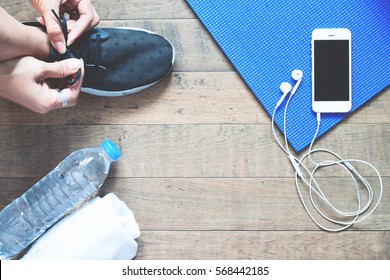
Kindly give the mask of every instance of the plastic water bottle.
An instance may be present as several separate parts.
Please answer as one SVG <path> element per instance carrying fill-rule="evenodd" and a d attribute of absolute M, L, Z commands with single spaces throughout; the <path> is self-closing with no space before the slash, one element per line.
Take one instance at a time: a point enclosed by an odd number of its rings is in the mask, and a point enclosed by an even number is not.
<path fill-rule="evenodd" d="M 9 259 L 18 254 L 46 231 L 51 226 L 71 210 L 83 202 L 102 185 L 108 175 L 110 164 L 121 156 L 120 151 L 111 140 L 104 140 L 100 147 L 83 149 L 72 153 L 65 159 L 53 170 L 21 196 L 4 208 L 0 213 L 0 259 Z"/>

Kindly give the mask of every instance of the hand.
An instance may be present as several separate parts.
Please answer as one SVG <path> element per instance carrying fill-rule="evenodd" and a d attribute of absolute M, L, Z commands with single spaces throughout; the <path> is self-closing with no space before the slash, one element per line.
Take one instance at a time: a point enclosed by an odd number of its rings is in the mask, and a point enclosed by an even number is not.
<path fill-rule="evenodd" d="M 37 20 L 42 24 L 46 26 L 47 31 L 50 41 L 59 53 L 63 54 L 66 50 L 65 40 L 60 26 L 57 20 L 51 11 L 53 9 L 58 14 L 68 13 L 70 18 L 67 22 L 68 26 L 68 45 L 71 45 L 82 33 L 98 24 L 100 20 L 98 15 L 90 0 L 29 0 L 32 5 L 41 13 L 42 17 Z"/>
<path fill-rule="evenodd" d="M 83 64 L 81 60 L 75 59 L 69 59 L 58 62 L 48 63 L 38 60 L 32 57 L 24 57 L 1 62 L 0 65 L 0 96 L 16 103 L 32 111 L 44 114 L 54 109 L 63 108 L 63 102 L 62 98 L 66 98 L 68 107 L 76 105 L 80 90 L 84 73 Z M 66 83 L 65 78 L 74 74 L 81 68 L 81 76 L 80 80 L 70 87 Z"/>

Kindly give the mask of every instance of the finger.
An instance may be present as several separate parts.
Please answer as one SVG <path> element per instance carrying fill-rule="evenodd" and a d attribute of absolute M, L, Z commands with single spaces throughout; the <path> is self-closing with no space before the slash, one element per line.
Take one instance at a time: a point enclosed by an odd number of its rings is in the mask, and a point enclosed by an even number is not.
<path fill-rule="evenodd" d="M 78 100 L 79 92 L 73 91 L 69 88 L 65 88 L 60 91 L 57 91 L 54 89 L 51 90 L 51 94 L 56 97 L 55 98 L 54 109 L 66 108 L 71 107 L 76 105 Z"/>
<path fill-rule="evenodd" d="M 68 26 L 69 34 L 73 28 L 74 30 L 74 27 L 77 22 L 80 18 L 80 16 L 77 12 L 75 13 L 70 14 L 70 16 L 67 22 Z M 94 7 L 92 7 L 93 9 L 93 19 L 88 29 L 90 29 L 98 25 L 100 21 L 100 19 Z M 71 37 L 74 35 L 70 34 L 70 38 Z M 76 38 L 77 40 L 77 36 L 73 41 L 72 44 Z M 69 39 L 68 41 L 70 41 Z M 77 25 L 76 26 L 77 28 Z"/>
<path fill-rule="evenodd" d="M 81 77 L 79 81 L 75 84 L 66 88 L 65 88 L 60 91 L 58 91 L 52 90 L 56 92 L 56 102 L 55 106 L 56 108 L 60 108 L 71 107 L 76 105 L 79 97 L 81 87 L 83 78 L 84 78 L 84 69 L 82 66 L 81 71 Z"/>
<path fill-rule="evenodd" d="M 78 60 L 80 61 L 82 68 L 81 66 L 81 71 L 80 78 L 76 83 L 68 87 L 73 91 L 75 91 L 79 92 L 81 88 L 84 77 L 85 71 L 84 67 L 84 63 L 83 59 Z"/>
<path fill-rule="evenodd" d="M 74 74 L 80 69 L 82 68 L 82 63 L 79 59 L 73 58 L 69 59 L 68 59 L 61 61 L 50 63 L 44 63 L 42 74 L 42 79 L 52 78 L 56 78 L 61 79 L 70 76 Z"/>
<path fill-rule="evenodd" d="M 93 7 L 92 6 L 93 12 L 93 16 L 94 18 L 92 22 L 91 27 L 93 27 L 99 24 L 100 20 L 100 18 L 98 14 L 97 13 L 96 9 Z"/>
<path fill-rule="evenodd" d="M 45 22 L 43 18 L 44 17 L 39 17 L 36 19 L 41 25 L 45 26 Z"/>
<path fill-rule="evenodd" d="M 60 54 L 64 54 L 66 51 L 66 47 L 65 40 L 60 24 L 51 11 L 52 10 L 47 10 L 43 15 L 44 22 L 46 27 L 47 33 L 50 41 L 54 47 Z M 58 15 L 58 8 L 56 12 Z"/>
<path fill-rule="evenodd" d="M 69 45 L 73 43 L 79 36 L 87 30 L 96 25 L 99 21 L 100 20 L 96 12 L 96 11 L 92 5 L 91 2 L 81 0 L 78 5 L 78 20 L 75 14 L 72 19 L 77 19 L 77 20 L 72 27 L 72 29 L 68 35 L 68 39 Z"/>

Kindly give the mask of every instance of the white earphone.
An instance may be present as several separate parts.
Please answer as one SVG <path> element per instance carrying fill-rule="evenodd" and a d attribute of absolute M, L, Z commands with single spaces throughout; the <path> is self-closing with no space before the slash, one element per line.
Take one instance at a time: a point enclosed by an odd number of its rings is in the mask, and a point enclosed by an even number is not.
<path fill-rule="evenodd" d="M 293 89 L 292 88 L 291 84 L 284 82 L 280 85 L 280 89 L 283 94 L 281 98 L 279 100 L 276 106 L 278 107 L 283 101 L 290 91 L 292 96 L 296 91 L 300 84 L 302 80 L 303 74 L 301 70 L 294 70 L 291 76 L 296 82 Z"/>
<path fill-rule="evenodd" d="M 319 131 L 321 119 L 321 114 L 317 112 L 317 128 L 311 143 L 309 149 L 300 159 L 294 156 L 290 151 L 287 139 L 287 110 L 292 97 L 297 90 L 302 80 L 303 74 L 301 70 L 294 70 L 291 76 L 296 82 L 293 88 L 289 83 L 284 82 L 280 85 L 280 89 L 283 94 L 275 106 L 271 121 L 272 131 L 277 142 L 280 147 L 287 155 L 295 171 L 295 185 L 301 201 L 305 210 L 316 225 L 322 229 L 334 232 L 345 230 L 351 226 L 364 220 L 370 216 L 378 206 L 382 197 L 383 189 L 383 184 L 381 176 L 376 168 L 371 164 L 362 160 L 350 159 L 344 159 L 334 152 L 327 149 L 312 149 L 314 142 L 317 137 Z M 342 167 L 350 174 L 355 184 L 354 193 L 356 193 L 357 209 L 354 211 L 346 211 L 336 208 L 324 193 L 316 177 L 316 172 L 320 169 L 335 165 Z M 277 137 L 274 125 L 276 112 L 288 93 L 291 93 L 284 107 L 284 145 Z M 364 178 L 357 169 L 351 163 L 363 165 L 374 171 L 379 182 L 377 189 L 376 202 L 374 198 L 374 189 L 370 183 L 371 178 Z M 325 160 L 321 162 L 315 162 L 311 156 L 313 153 L 321 154 L 321 153 L 334 158 Z M 302 194 L 303 189 L 301 185 L 306 186 L 306 192 L 309 193 L 309 199 Z M 314 167 L 310 168 L 305 162 L 308 159 Z M 362 200 L 364 191 L 366 191 L 366 201 Z M 317 211 L 317 215 L 313 215 L 313 209 Z M 329 222 L 336 226 L 332 227 L 328 226 Z M 309 207 L 308 199 L 311 203 L 311 207 Z M 319 202 L 323 203 L 319 207 Z"/>
<path fill-rule="evenodd" d="M 293 91 L 292 89 L 291 94 L 294 94 L 299 86 L 302 80 L 303 74 L 304 73 L 300 70 L 294 70 L 291 75 L 292 77 L 296 82 L 296 84 L 294 86 Z"/>

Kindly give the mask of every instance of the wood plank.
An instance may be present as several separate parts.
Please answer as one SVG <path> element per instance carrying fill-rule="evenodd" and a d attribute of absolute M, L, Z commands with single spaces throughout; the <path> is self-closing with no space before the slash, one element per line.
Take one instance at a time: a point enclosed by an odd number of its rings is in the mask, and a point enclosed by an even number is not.
<path fill-rule="evenodd" d="M 174 72 L 156 85 L 140 93 L 118 98 L 107 98 L 94 96 L 82 93 L 76 107 L 53 111 L 44 115 L 36 114 L 4 99 L 0 99 L 0 125 L 53 125 L 76 124 L 211 124 L 215 123 L 234 124 L 270 124 L 270 118 L 244 83 L 235 72 Z M 390 105 L 390 90 L 380 94 L 357 112 L 346 119 L 341 126 L 347 123 L 354 124 L 390 123 L 390 115 L 385 112 Z"/>
<path fill-rule="evenodd" d="M 93 4 L 102 21 L 103 20 L 110 19 L 156 19 L 167 18 L 171 19 L 180 18 L 194 18 L 195 16 L 192 11 L 188 7 L 185 1 L 179 0 L 167 0 L 163 1 L 153 0 L 118 0 L 114 1 L 94 0 Z M 0 6 L 17 19 L 21 21 L 33 20 L 39 16 L 39 15 L 27 1 L 23 0 L 2 0 Z"/>
<path fill-rule="evenodd" d="M 269 125 L 134 125 L 108 126 L 93 125 L 89 126 L 0 126 L 0 152 L 3 158 L 0 168 L 0 177 L 41 177 L 71 152 L 81 148 L 95 146 L 108 137 L 118 144 L 124 155 L 115 165 L 113 177 L 292 177 L 293 173 L 289 162 L 274 141 Z M 359 158 L 369 161 L 380 169 L 382 176 L 390 176 L 389 156 L 390 148 L 387 140 L 390 136 L 390 124 L 346 125 L 335 128 L 332 132 L 319 140 L 315 147 L 330 148 L 347 158 Z M 333 171 L 341 177 L 348 174 Z"/>
<path fill-rule="evenodd" d="M 116 193 L 134 212 L 141 228 L 148 231 L 159 230 L 254 230 L 319 230 L 304 210 L 297 193 L 292 179 L 248 178 L 241 179 L 233 178 L 128 178 L 124 179 L 110 178 L 101 190 L 100 195 L 112 192 Z M 329 197 L 333 204 L 341 209 L 350 211 L 357 209 L 355 188 L 350 179 L 332 178 L 322 179 L 322 187 Z M 364 222 L 354 226 L 351 230 L 390 230 L 388 222 L 390 215 L 387 210 L 390 199 L 390 195 L 385 192 L 380 205 L 372 216 L 368 217 Z M 320 219 L 318 214 L 313 215 L 324 224 L 334 229 L 331 225 Z M 375 204 L 379 194 L 378 189 L 374 189 Z M 309 197 L 307 191 L 303 191 L 306 201 Z M 384 180 L 385 185 L 390 181 L 387 176 Z"/>
<path fill-rule="evenodd" d="M 367 102 L 343 121 L 343 122 L 354 123 L 367 123 L 365 124 L 374 123 L 390 123 L 390 114 L 387 113 L 390 107 L 390 85 L 380 92 L 377 95 Z"/>
<path fill-rule="evenodd" d="M 140 93 L 118 98 L 107 98 L 81 94 L 77 107 L 53 111 L 46 115 L 35 114 L 17 105 L 0 98 L 0 125 L 7 125 L 48 124 L 52 125 L 61 124 L 180 124 L 193 124 L 198 123 L 202 124 L 219 123 L 252 123 L 263 122 L 267 120 L 264 111 L 243 83 L 234 72 L 220 73 L 192 73 L 174 72 L 158 84 Z"/>
<path fill-rule="evenodd" d="M 267 231 L 213 232 L 204 232 L 200 231 L 190 232 L 171 231 L 157 232 L 152 232 L 142 232 L 139 241 L 140 245 L 137 259 L 173 260 L 180 259 L 211 259 L 259 259 L 266 260 L 279 259 L 293 260 L 297 259 L 330 260 L 364 260 L 389 259 L 390 232 L 345 232 L 333 234 L 323 232 L 291 231 L 283 231 L 279 232 Z"/>
<path fill-rule="evenodd" d="M 303 208 L 296 192 L 293 179 L 263 178 L 108 178 L 99 191 L 99 195 L 103 196 L 108 193 L 115 193 L 134 213 L 137 221 L 142 231 L 211 231 L 215 230 L 224 231 L 307 231 L 321 231 L 311 220 Z M 332 178 L 323 180 L 322 186 L 334 205 L 344 210 L 355 210 L 357 207 L 354 187 L 350 179 Z M 390 200 L 390 193 L 385 191 L 380 204 L 376 211 L 364 221 L 352 227 L 347 231 L 384 230 L 390 230 L 388 208 Z M 41 178 L 0 178 L 1 187 L 0 192 L 0 210 L 38 181 Z M 390 178 L 386 177 L 384 181 L 385 186 L 390 183 Z M 375 199 L 378 194 L 375 188 Z"/>

